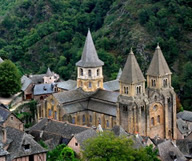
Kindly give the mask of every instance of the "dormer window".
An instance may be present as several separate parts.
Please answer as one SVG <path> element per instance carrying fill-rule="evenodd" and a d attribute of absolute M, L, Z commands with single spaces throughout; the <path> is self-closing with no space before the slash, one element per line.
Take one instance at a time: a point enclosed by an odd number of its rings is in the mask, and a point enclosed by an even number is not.
<path fill-rule="evenodd" d="M 88 76 L 91 77 L 92 73 L 91 74 L 91 70 L 88 70 Z"/>
<path fill-rule="evenodd" d="M 83 76 L 83 70 L 84 69 L 80 68 L 80 75 Z"/>
<path fill-rule="evenodd" d="M 24 144 L 24 150 L 26 151 L 30 150 L 30 144 L 26 144 L 25 146 Z"/>

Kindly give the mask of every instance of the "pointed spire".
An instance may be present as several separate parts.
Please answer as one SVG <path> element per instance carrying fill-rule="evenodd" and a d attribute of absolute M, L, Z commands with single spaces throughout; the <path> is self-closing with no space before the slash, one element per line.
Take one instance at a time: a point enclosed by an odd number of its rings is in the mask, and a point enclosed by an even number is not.
<path fill-rule="evenodd" d="M 115 78 L 119 80 L 121 76 L 122 72 L 122 69 L 120 67 L 118 74 L 117 73 L 117 78 Z"/>
<path fill-rule="evenodd" d="M 132 47 L 129 54 L 125 65 L 121 76 L 120 79 L 120 81 L 127 84 L 131 84 L 145 81 L 145 79 L 141 71 L 137 61 L 132 50 Z"/>
<path fill-rule="evenodd" d="M 94 44 L 92 38 L 90 30 L 88 28 L 88 33 L 86 39 L 83 51 L 81 58 L 81 60 L 76 63 L 76 66 L 85 67 L 96 67 L 103 66 L 104 64 L 98 57 Z"/>
<path fill-rule="evenodd" d="M 4 62 L 2 58 L 0 56 L 0 63 Z"/>
<path fill-rule="evenodd" d="M 48 68 L 46 74 L 46 76 L 49 76 L 47 77 L 52 76 L 52 73 L 49 67 Z"/>
<path fill-rule="evenodd" d="M 164 57 L 160 47 L 158 43 L 157 46 L 151 62 L 149 67 L 147 71 L 147 75 L 156 76 L 161 76 L 169 74 L 172 74 Z"/>

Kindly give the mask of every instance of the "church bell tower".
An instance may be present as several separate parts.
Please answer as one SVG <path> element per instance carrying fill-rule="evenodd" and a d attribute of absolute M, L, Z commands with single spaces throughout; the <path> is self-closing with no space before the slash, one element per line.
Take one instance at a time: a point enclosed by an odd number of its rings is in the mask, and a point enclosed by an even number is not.
<path fill-rule="evenodd" d="M 102 67 L 104 64 L 98 57 L 92 38 L 90 30 L 88 30 L 88 32 L 85 43 L 81 58 L 81 60 L 76 63 L 77 69 L 77 85 L 78 89 L 80 86 L 84 91 L 89 92 L 93 92 L 99 88 L 103 88 L 103 74 Z"/>

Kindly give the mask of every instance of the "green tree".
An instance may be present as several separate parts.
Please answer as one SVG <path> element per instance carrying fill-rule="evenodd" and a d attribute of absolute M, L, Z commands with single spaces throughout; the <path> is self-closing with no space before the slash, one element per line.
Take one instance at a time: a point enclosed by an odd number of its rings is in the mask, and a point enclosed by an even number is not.
<path fill-rule="evenodd" d="M 84 144 L 83 159 L 90 161 L 120 161 L 118 160 L 124 161 L 128 161 L 126 160 L 133 161 L 147 161 L 145 160 L 152 161 L 159 161 L 157 158 L 157 153 L 153 151 L 151 147 L 138 149 L 133 149 L 133 141 L 125 136 L 120 137 L 116 136 L 111 132 L 103 132 L 103 133 L 94 138 L 88 139 Z"/>
<path fill-rule="evenodd" d="M 51 151 L 50 150 L 47 154 L 47 161 L 77 161 L 79 160 L 75 158 L 75 154 L 73 150 L 65 145 L 63 144 L 61 144 L 59 145 Z"/>
<path fill-rule="evenodd" d="M 0 64 L 0 95 L 3 96 L 8 97 L 14 94 L 15 94 L 20 91 L 21 87 L 21 83 L 20 78 L 21 78 L 18 70 L 16 66 L 9 60 L 5 60 L 4 62 Z"/>
<path fill-rule="evenodd" d="M 184 100 L 182 101 L 184 108 L 184 109 L 188 110 L 192 110 L 192 92 L 191 94 L 192 88 L 192 64 L 191 62 L 187 62 L 184 66 L 182 75 L 183 89 L 183 95 L 181 100 Z"/>

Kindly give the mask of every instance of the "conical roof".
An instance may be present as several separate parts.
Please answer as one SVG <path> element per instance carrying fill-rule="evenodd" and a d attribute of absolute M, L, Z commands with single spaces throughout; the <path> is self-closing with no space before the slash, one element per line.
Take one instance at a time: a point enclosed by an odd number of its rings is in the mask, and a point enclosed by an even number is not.
<path fill-rule="evenodd" d="M 0 56 L 0 63 L 4 62 L 2 58 Z"/>
<path fill-rule="evenodd" d="M 125 65 L 122 73 L 120 79 L 121 82 L 128 84 L 134 84 L 140 82 L 145 81 L 145 79 L 141 71 L 137 61 L 132 50 L 132 48 L 129 54 Z"/>
<path fill-rule="evenodd" d="M 49 67 L 48 68 L 46 73 L 46 77 L 47 75 L 48 77 L 53 75 Z"/>
<path fill-rule="evenodd" d="M 157 46 L 151 62 L 149 67 L 147 71 L 147 75 L 156 76 L 163 76 L 168 74 L 172 74 L 165 59 L 161 50 L 158 44 Z"/>
<path fill-rule="evenodd" d="M 81 58 L 81 60 L 76 63 L 76 66 L 85 67 L 96 67 L 103 66 L 104 64 L 98 57 L 94 44 L 92 38 L 90 31 L 89 29 L 88 32 L 86 40 L 83 51 Z"/>

